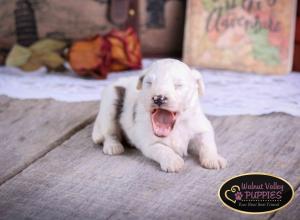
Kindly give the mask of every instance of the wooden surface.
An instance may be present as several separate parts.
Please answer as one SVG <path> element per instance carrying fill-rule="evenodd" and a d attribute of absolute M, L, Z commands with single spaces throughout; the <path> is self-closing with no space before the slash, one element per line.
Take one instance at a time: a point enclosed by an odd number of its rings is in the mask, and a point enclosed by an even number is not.
<path fill-rule="evenodd" d="M 295 198 L 294 200 L 288 208 L 281 211 L 277 213 L 276 214 L 272 220 L 280 220 L 284 219 L 295 220 L 299 220 L 300 207 L 300 197 L 299 193 L 300 193 L 299 185 L 298 184 L 298 188 L 296 192 L 295 193 Z"/>
<path fill-rule="evenodd" d="M 19 154 L 24 153 L 25 149 L 18 151 L 17 137 L 23 135 L 26 139 L 37 138 L 26 144 L 26 149 L 32 152 L 39 152 L 41 147 L 49 153 L 37 153 L 34 160 L 28 156 L 29 166 L 23 167 L 23 171 L 11 174 L 11 178 L 0 185 L 0 219 L 275 219 L 297 219 L 300 214 L 299 199 L 300 169 L 300 119 L 281 113 L 259 116 L 209 117 L 216 130 L 217 143 L 221 154 L 229 160 L 229 167 L 220 171 L 203 169 L 195 158 L 190 156 L 185 158 L 185 169 L 177 174 L 169 174 L 162 172 L 157 164 L 147 159 L 134 149 L 126 149 L 125 154 L 117 156 L 107 156 L 102 153 L 101 147 L 94 145 L 91 140 L 92 123 L 88 123 L 97 111 L 98 104 L 92 103 L 67 104 L 49 100 L 37 101 L 20 101 L 1 97 L 0 130 L 1 143 L 0 158 L 8 158 L 6 167 L 18 162 L 18 157 L 10 157 L 14 154 L 13 149 Z M 217 192 L 223 181 L 235 175 L 251 171 L 260 172 L 266 172 L 283 177 L 291 183 L 297 191 L 295 200 L 286 208 L 273 214 L 255 215 L 248 215 L 235 212 L 223 206 L 217 196 Z M 60 137 L 56 133 L 62 134 L 61 142 L 49 148 L 44 147 L 55 141 L 49 139 Z M 73 132 L 66 138 L 63 124 L 67 124 Z M 47 131 L 54 128 L 53 135 L 46 138 Z M 12 123 L 14 117 L 19 118 L 22 122 Z M 88 112 L 92 113 L 86 120 L 81 120 Z M 7 107 L 3 108 L 3 103 L 12 103 Z M 14 131 L 16 135 L 9 135 L 8 131 Z M 64 110 L 70 113 L 59 116 Z M 34 119 L 29 120 L 30 115 L 35 115 Z M 36 139 L 43 134 L 44 139 Z M 2 174 L 3 167 L 1 162 L 0 170 Z M 48 119 L 48 124 L 41 122 Z M 48 107 L 42 110 L 42 105 Z M 31 128 L 30 133 L 26 129 Z M 4 144 L 2 140 L 6 137 Z"/>
<path fill-rule="evenodd" d="M 22 101 L 11 99 L 4 96 L 0 96 L 0 184 L 25 168 L 35 160 L 60 144 L 85 125 L 91 122 L 97 112 L 98 103 L 87 103 L 83 105 L 80 103 L 66 103 L 49 100 L 31 101 L 33 100 Z"/>

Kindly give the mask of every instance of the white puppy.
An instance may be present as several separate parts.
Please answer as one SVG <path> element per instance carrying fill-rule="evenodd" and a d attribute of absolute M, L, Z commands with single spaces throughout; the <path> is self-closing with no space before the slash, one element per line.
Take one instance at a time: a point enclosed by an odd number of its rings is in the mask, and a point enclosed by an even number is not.
<path fill-rule="evenodd" d="M 202 78 L 199 72 L 195 70 L 191 70 L 188 66 L 178 60 L 170 59 L 164 59 L 153 63 L 149 68 L 143 71 L 141 77 L 132 77 L 120 79 L 103 90 L 100 109 L 94 125 L 92 136 L 94 143 L 99 144 L 103 144 L 103 152 L 110 155 L 124 153 L 123 140 L 139 149 L 147 157 L 159 163 L 162 170 L 169 172 L 178 172 L 184 165 L 183 156 L 187 155 L 188 149 L 192 150 L 199 155 L 200 164 L 206 168 L 218 169 L 226 167 L 226 160 L 218 155 L 214 137 L 214 131 L 211 124 L 205 116 L 200 106 L 199 97 L 203 95 L 204 89 Z"/>

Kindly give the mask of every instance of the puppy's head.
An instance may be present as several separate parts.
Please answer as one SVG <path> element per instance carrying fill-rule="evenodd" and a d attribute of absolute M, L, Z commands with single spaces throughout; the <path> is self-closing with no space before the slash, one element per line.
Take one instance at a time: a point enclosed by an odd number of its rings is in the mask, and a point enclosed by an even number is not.
<path fill-rule="evenodd" d="M 176 121 L 181 114 L 189 108 L 192 108 L 198 101 L 198 97 L 203 95 L 204 91 L 204 87 L 202 78 L 199 72 L 191 69 L 185 64 L 177 60 L 171 59 L 165 59 L 155 62 L 143 72 L 139 79 L 137 87 L 140 91 L 140 99 L 146 110 L 150 115 L 153 131 L 156 136 L 161 137 L 166 137 L 171 133 Z"/>

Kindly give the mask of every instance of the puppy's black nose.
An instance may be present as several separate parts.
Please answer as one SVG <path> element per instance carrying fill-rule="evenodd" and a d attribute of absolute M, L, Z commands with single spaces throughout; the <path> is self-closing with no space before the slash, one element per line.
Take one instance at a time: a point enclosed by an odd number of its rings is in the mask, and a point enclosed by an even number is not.
<path fill-rule="evenodd" d="M 153 103 L 159 106 L 160 106 L 167 103 L 168 98 L 164 96 L 160 95 L 156 95 L 152 97 Z"/>

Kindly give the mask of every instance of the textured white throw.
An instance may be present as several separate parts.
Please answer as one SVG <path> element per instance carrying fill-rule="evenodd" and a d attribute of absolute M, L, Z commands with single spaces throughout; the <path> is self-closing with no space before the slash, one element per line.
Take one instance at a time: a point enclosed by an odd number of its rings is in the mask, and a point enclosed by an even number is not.
<path fill-rule="evenodd" d="M 284 112 L 296 116 L 300 116 L 300 73 L 294 73 L 284 76 L 266 76 L 228 71 L 212 70 L 201 69 L 206 87 L 206 93 L 202 101 L 205 113 L 212 115 L 245 115 L 243 114 L 258 115 L 274 112 Z M 0 67 L 0 95 L 5 95 L 16 98 L 23 99 L 35 99 L 52 98 L 61 101 L 73 102 L 99 100 L 101 99 L 101 91 L 103 87 L 120 77 L 135 75 L 140 71 L 129 71 L 110 74 L 107 80 L 96 80 L 79 78 L 74 73 L 70 72 L 65 74 L 51 73 L 46 73 L 46 69 L 43 68 L 35 72 L 29 73 L 25 73 L 16 68 Z M 144 68 L 153 61 L 144 59 Z"/>

